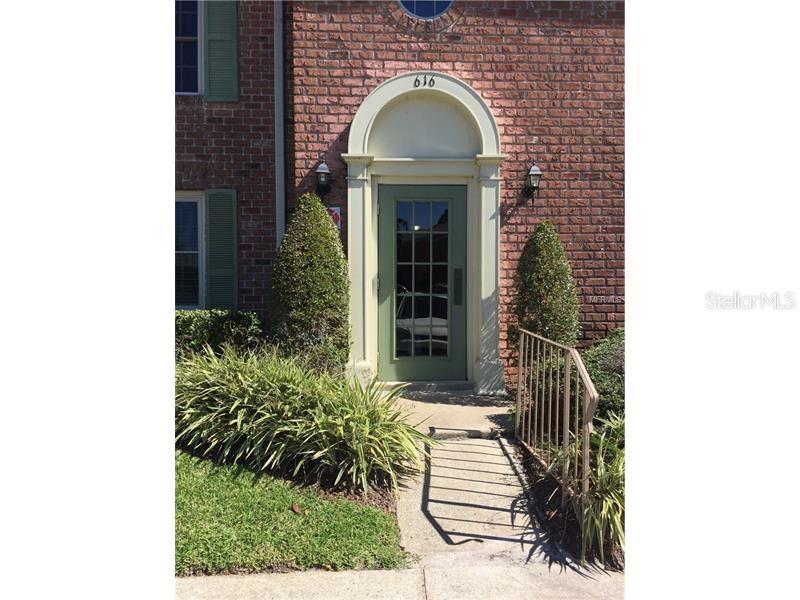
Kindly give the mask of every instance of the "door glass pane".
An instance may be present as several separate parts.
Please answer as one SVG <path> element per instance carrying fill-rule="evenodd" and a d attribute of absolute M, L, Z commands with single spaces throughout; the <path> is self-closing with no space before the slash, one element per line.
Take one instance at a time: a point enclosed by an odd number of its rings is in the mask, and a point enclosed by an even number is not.
<path fill-rule="evenodd" d="M 414 213 L 414 231 L 430 231 L 430 220 L 431 202 L 415 202 Z"/>
<path fill-rule="evenodd" d="M 446 263 L 448 260 L 448 238 L 447 234 L 434 234 L 432 243 L 433 251 L 432 258 L 433 262 L 441 262 Z"/>
<path fill-rule="evenodd" d="M 410 293 L 413 291 L 412 278 L 412 265 L 397 265 L 397 275 L 396 290 L 398 294 L 405 293 Z"/>
<path fill-rule="evenodd" d="M 415 233 L 414 236 L 415 251 L 416 253 L 414 259 L 417 263 L 421 262 L 426 263 L 430 261 L 430 251 L 431 235 L 428 233 Z"/>
<path fill-rule="evenodd" d="M 397 262 L 412 262 L 412 241 L 413 237 L 411 233 L 397 233 Z"/>
<path fill-rule="evenodd" d="M 396 211 L 397 231 L 411 231 L 412 217 L 412 202 L 398 202 L 396 205 Z"/>
<path fill-rule="evenodd" d="M 432 293 L 446 296 L 448 291 L 448 265 L 433 265 Z"/>
<path fill-rule="evenodd" d="M 426 328 L 430 326 L 429 320 L 430 316 L 430 295 L 414 295 L 414 316 L 416 325 Z"/>
<path fill-rule="evenodd" d="M 436 202 L 432 206 L 432 222 L 434 231 L 447 231 L 448 227 L 448 203 Z"/>
<path fill-rule="evenodd" d="M 396 297 L 395 342 L 395 355 L 399 357 L 402 356 L 411 356 L 412 352 L 412 334 L 413 330 L 412 309 L 412 296 L 406 296 L 398 294 Z"/>
<path fill-rule="evenodd" d="M 429 294 L 430 292 L 430 265 L 425 265 L 415 264 L 414 269 L 414 292 L 418 294 L 420 293 Z"/>
<path fill-rule="evenodd" d="M 437 265 L 433 267 L 433 284 L 432 309 L 431 332 L 432 336 L 431 349 L 432 356 L 447 356 L 448 352 L 448 341 L 449 337 L 448 322 L 448 265 Z"/>
<path fill-rule="evenodd" d="M 414 356 L 430 356 L 430 351 L 431 320 L 430 317 L 430 295 L 415 295 L 414 300 Z"/>
<path fill-rule="evenodd" d="M 395 242 L 396 246 L 395 333 L 395 357 L 410 357 L 449 356 L 449 275 L 448 202 L 429 201 L 397 202 L 395 207 L 396 221 Z"/>

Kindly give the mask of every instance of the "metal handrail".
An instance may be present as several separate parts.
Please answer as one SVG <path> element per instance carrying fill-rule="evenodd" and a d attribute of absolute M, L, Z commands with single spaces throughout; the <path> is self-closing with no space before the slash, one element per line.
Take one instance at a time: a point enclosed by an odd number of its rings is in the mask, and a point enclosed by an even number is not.
<path fill-rule="evenodd" d="M 561 461 L 561 476 L 554 475 L 562 490 L 562 509 L 571 499 L 575 512 L 579 515 L 581 501 L 590 491 L 590 439 L 594 416 L 599 396 L 579 353 L 575 348 L 564 345 L 520 327 L 515 425 L 515 434 L 522 446 L 541 464 L 548 469 L 556 461 Z M 555 405 L 552 400 L 555 392 Z"/>

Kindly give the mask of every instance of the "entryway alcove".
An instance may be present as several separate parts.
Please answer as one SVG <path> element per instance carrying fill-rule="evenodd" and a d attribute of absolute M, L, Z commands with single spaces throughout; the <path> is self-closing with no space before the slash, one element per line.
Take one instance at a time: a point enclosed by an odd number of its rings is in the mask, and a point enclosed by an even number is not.
<path fill-rule="evenodd" d="M 501 154 L 498 127 L 486 103 L 474 89 L 456 77 L 431 70 L 402 74 L 379 85 L 361 104 L 351 126 L 347 154 L 341 155 L 348 165 L 348 254 L 351 282 L 351 314 L 352 334 L 351 369 L 362 380 L 377 375 L 384 380 L 471 381 L 477 394 L 503 393 L 503 365 L 499 356 L 499 300 L 498 295 L 500 167 L 505 156 Z"/>

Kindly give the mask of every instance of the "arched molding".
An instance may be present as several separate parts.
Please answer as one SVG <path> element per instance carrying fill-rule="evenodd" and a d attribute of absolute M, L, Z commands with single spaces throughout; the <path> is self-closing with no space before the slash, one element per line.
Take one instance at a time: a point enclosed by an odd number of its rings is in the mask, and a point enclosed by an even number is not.
<path fill-rule="evenodd" d="M 467 237 L 472 241 L 467 250 L 467 376 L 478 394 L 495 394 L 504 392 L 503 364 L 499 356 L 499 207 L 501 188 L 500 168 L 505 156 L 501 154 L 500 135 L 496 122 L 487 104 L 473 88 L 454 76 L 433 71 L 415 71 L 396 76 L 380 84 L 361 104 L 351 124 L 347 153 L 341 156 L 348 166 L 347 243 L 351 282 L 351 322 L 352 330 L 351 371 L 364 381 L 377 372 L 378 304 L 377 186 L 381 183 L 407 185 L 455 184 L 467 187 Z M 403 115 L 428 119 L 428 127 L 414 123 L 413 131 L 439 131 L 439 139 L 432 141 L 428 135 L 417 145 L 402 131 Z M 434 122 L 444 109 L 455 111 L 440 121 L 455 127 L 473 128 L 471 132 L 458 132 L 448 137 L 441 130 L 442 123 Z M 392 144 L 392 130 L 400 134 L 396 144 Z M 378 143 L 370 143 L 375 135 L 383 136 Z M 463 145 L 468 145 L 471 151 L 466 154 Z M 397 114 L 398 107 L 409 109 Z M 370 150 L 378 150 L 377 157 Z"/>

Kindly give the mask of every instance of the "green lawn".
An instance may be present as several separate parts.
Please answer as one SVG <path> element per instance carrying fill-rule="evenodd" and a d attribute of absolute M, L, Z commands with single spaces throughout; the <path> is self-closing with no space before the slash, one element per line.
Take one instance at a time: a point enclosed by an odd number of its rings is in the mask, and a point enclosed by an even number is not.
<path fill-rule="evenodd" d="M 396 568 L 406 565 L 407 555 L 399 548 L 400 534 L 395 518 L 375 508 L 363 506 L 346 500 L 325 500 L 311 490 L 271 476 L 258 477 L 234 467 L 220 467 L 178 451 L 176 455 L 176 574 L 211 573 L 320 567 L 334 569 L 371 568 Z M 301 515 L 292 511 L 292 504 L 300 505 Z"/>

